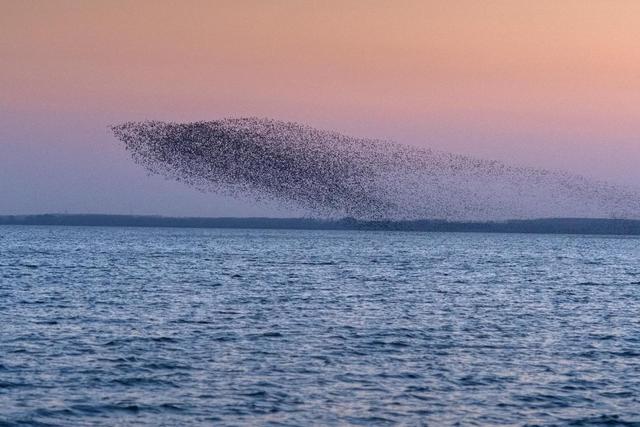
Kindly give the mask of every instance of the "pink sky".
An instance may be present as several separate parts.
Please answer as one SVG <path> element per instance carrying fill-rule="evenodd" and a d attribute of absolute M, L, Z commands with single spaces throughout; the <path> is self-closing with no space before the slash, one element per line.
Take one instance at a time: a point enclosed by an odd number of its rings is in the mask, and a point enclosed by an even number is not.
<path fill-rule="evenodd" d="M 132 164 L 106 129 L 110 123 L 128 120 L 151 119 L 191 121 L 246 115 L 298 121 L 359 136 L 374 137 L 531 166 L 558 169 L 637 186 L 640 181 L 640 1 L 614 1 L 350 1 L 18 1 L 0 0 L 0 213 L 71 212 L 121 212 L 197 215 L 276 214 L 271 208 L 199 193 L 180 185 L 149 176 Z"/>

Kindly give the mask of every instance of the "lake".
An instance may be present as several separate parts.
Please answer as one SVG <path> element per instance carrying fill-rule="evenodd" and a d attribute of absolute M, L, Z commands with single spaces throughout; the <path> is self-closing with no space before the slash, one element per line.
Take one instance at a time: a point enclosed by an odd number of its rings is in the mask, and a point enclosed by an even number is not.
<path fill-rule="evenodd" d="M 367 425 L 371 424 L 490 425 L 638 425 L 640 421 L 640 238 L 608 236 L 216 229 L 0 226 L 0 425 Z"/>

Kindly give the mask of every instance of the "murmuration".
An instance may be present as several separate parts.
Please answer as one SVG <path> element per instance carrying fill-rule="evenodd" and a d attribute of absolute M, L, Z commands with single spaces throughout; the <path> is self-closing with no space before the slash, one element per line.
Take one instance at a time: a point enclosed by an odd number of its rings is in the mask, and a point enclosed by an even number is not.
<path fill-rule="evenodd" d="M 489 220 L 561 217 L 640 218 L 640 194 L 637 190 L 562 172 L 511 166 L 504 163 L 407 146 L 386 141 L 356 138 L 295 123 L 257 118 L 232 118 L 205 122 L 175 123 L 154 121 L 122 123 L 111 128 L 135 161 L 152 173 L 176 180 L 203 191 L 274 201 L 321 216 L 348 216 L 360 219 L 404 219 Z"/>

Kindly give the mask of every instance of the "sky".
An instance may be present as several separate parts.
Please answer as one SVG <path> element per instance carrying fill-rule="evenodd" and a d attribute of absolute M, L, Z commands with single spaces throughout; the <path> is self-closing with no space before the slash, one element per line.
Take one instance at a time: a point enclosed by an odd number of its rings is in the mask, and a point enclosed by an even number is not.
<path fill-rule="evenodd" d="M 282 216 L 298 214 L 285 208 L 208 194 L 150 175 L 133 163 L 107 127 L 118 122 L 149 119 L 179 121 L 210 120 L 224 117 L 253 116 L 295 121 L 352 135 L 382 139 L 529 166 L 566 171 L 625 185 L 640 187 L 640 2 L 634 0 L 370 1 L 329 0 L 317 1 L 240 1 L 0 0 L 0 214 L 63 213 L 109 213 L 196 216 Z"/>

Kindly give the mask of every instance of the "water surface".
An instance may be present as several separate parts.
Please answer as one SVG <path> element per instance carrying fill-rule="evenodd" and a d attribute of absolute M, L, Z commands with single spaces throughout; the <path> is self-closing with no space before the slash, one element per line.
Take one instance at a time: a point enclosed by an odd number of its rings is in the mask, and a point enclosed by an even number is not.
<path fill-rule="evenodd" d="M 262 424 L 287 425 L 368 424 L 569 424 L 586 425 L 640 423 L 640 238 L 543 235 L 382 232 L 50 227 L 0 226 L 0 425 L 215 425 Z"/>

